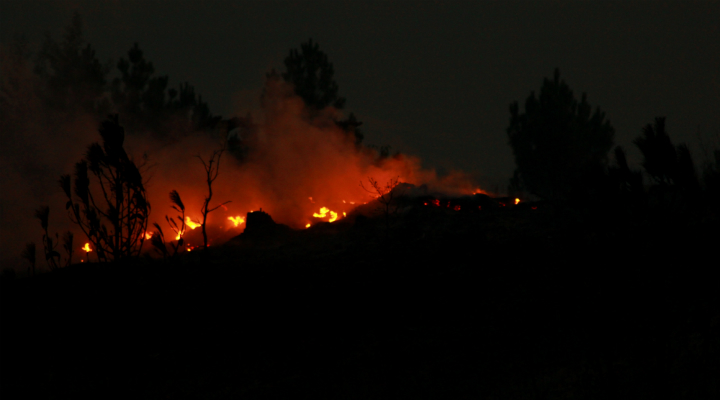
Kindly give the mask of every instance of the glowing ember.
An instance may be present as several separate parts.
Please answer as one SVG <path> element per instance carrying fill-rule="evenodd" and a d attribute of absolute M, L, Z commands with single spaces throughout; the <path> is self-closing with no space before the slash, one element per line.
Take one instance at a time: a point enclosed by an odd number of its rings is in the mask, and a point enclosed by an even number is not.
<path fill-rule="evenodd" d="M 537 208 L 537 206 L 532 206 L 531 208 L 532 210 L 536 210 Z"/>
<path fill-rule="evenodd" d="M 440 200 L 438 199 L 433 200 L 432 202 L 434 205 L 439 207 L 440 205 Z"/>
<path fill-rule="evenodd" d="M 330 216 L 331 214 L 330 220 L 329 218 L 328 222 L 333 222 L 338 219 L 338 214 L 336 212 L 330 211 Z"/>
<path fill-rule="evenodd" d="M 240 216 L 235 216 L 237 217 L 228 217 L 228 220 L 232 221 L 235 227 L 236 227 L 245 222 L 245 220 L 244 218 Z"/>
<path fill-rule="evenodd" d="M 310 222 L 309 224 L 308 222 L 305 227 L 308 228 L 311 226 Z"/>
<path fill-rule="evenodd" d="M 150 240 L 153 234 L 152 232 L 145 232 L 145 238 L 146 240 Z"/>
<path fill-rule="evenodd" d="M 461 206 L 459 205 L 455 205 L 453 209 L 456 211 L 460 211 L 461 210 Z"/>
<path fill-rule="evenodd" d="M 515 198 L 515 204 L 517 205 L 520 201 L 520 199 L 519 198 Z"/>
<path fill-rule="evenodd" d="M 81 249 L 89 253 L 89 252 L 93 251 L 92 250 L 89 245 L 89 243 L 86 243 L 84 247 Z"/>

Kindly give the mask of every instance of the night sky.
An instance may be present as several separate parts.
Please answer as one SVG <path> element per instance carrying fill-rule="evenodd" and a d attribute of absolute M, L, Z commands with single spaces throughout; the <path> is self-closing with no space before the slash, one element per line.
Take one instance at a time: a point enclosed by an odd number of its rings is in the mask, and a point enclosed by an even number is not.
<path fill-rule="evenodd" d="M 45 29 L 58 39 L 76 9 L 84 19 L 87 40 L 95 47 L 101 60 L 118 59 L 137 41 L 159 74 L 169 74 L 173 86 L 185 80 L 194 85 L 215 113 L 228 117 L 256 109 L 265 73 L 271 68 L 282 69 L 284 56 L 309 38 L 314 39 L 334 64 L 341 95 L 347 98 L 346 111 L 352 111 L 364 122 L 365 144 L 391 145 L 393 149 L 421 156 L 426 166 L 442 170 L 461 169 L 477 175 L 503 190 L 515 166 L 505 131 L 509 119 L 508 104 L 517 99 L 522 104 L 531 91 L 538 91 L 544 77 L 551 77 L 556 66 L 577 96 L 586 91 L 590 104 L 604 110 L 616 130 L 616 143 L 628 148 L 631 162 L 638 165 L 639 155 L 630 142 L 657 116 L 667 116 L 667 129 L 675 142 L 687 142 L 702 162 L 698 133 L 705 139 L 719 136 L 720 132 L 720 2 L 582 2 L 568 1 L 498 2 L 386 2 L 334 1 L 330 2 L 154 1 L 4 1 L 0 12 L 2 41 L 7 42 L 17 33 L 24 33 L 31 42 L 39 42 Z"/>

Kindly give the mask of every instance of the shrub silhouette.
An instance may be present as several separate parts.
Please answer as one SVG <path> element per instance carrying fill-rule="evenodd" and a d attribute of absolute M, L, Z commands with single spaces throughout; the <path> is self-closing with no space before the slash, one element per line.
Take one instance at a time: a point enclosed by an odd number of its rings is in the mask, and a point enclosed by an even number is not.
<path fill-rule="evenodd" d="M 102 144 L 94 143 L 89 146 L 85 158 L 76 164 L 75 171 L 74 188 L 71 188 L 71 175 L 62 175 L 59 182 L 68 199 L 66 204 L 71 220 L 78 225 L 94 246 L 101 261 L 118 260 L 139 254 L 143 245 L 150 210 L 140 172 L 134 161 L 129 158 L 123 147 L 125 133 L 116 115 L 110 117 L 100 125 L 99 131 L 102 138 Z M 91 176 L 98 187 L 91 189 Z"/>
<path fill-rule="evenodd" d="M 55 236 L 55 242 L 48 232 L 49 210 L 49 206 L 42 206 L 36 210 L 35 216 L 40 220 L 43 231 L 43 235 L 42 239 L 45 258 L 50 270 L 53 270 L 59 267 L 60 259 L 60 254 L 55 250 L 59 241 L 57 232 Z"/>
<path fill-rule="evenodd" d="M 181 223 L 179 225 L 174 218 L 170 218 L 166 214 L 165 219 L 175 233 L 177 239 L 176 243 L 170 242 L 170 245 L 173 250 L 172 256 L 175 256 L 182 247 L 184 243 L 184 240 L 182 236 L 185 231 L 185 207 L 177 191 L 173 190 L 169 195 L 171 202 L 173 203 L 172 208 L 181 213 L 181 214 L 175 218 Z M 157 229 L 151 237 L 151 243 L 164 258 L 170 256 L 165 243 L 164 233 L 158 223 L 154 223 L 155 228 Z"/>
<path fill-rule="evenodd" d="M 28 260 L 31 266 L 30 267 L 31 275 L 33 276 L 35 275 L 36 259 L 36 246 L 34 242 L 30 242 L 26 244 L 26 248 L 22 251 L 21 256 L 27 260 Z"/>

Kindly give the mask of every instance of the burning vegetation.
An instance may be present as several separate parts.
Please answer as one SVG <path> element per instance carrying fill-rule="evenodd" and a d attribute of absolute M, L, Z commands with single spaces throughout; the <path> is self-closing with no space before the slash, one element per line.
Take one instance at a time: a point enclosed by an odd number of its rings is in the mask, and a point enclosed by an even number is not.
<path fill-rule="evenodd" d="M 566 116 L 591 130 L 600 144 L 582 143 L 571 160 L 584 168 L 562 168 L 567 174 L 541 172 L 553 155 L 553 146 L 535 146 L 534 141 L 550 139 L 537 134 L 535 121 L 544 121 L 543 108 L 532 107 L 523 113 L 515 103 L 511 108 L 510 142 L 515 151 L 518 169 L 510 185 L 511 198 L 493 198 L 458 171 L 441 178 L 432 170 L 424 169 L 417 157 L 363 144 L 362 122 L 346 110 L 333 77 L 333 64 L 312 40 L 289 53 L 283 72 L 271 71 L 266 77 L 259 108 L 243 117 L 223 119 L 213 114 L 187 82 L 169 89 L 167 77 L 157 75 L 137 43 L 116 65 L 120 76 L 109 80 L 90 46 L 82 41 L 81 21 L 78 16 L 68 28 L 66 42 L 58 43 L 49 38 L 37 60 L 31 63 L 20 49 L 3 58 L 3 71 L 27 86 L 12 86 L 3 78 L 2 129 L 24 137 L 26 132 L 57 131 L 37 157 L 52 160 L 60 146 L 70 150 L 59 159 L 47 162 L 59 169 L 77 161 L 73 175 L 63 175 L 59 181 L 66 198 L 64 206 L 74 226 L 61 221 L 64 258 L 58 253 L 59 235 L 51 236 L 42 217 L 42 248 L 49 270 L 64 266 L 92 250 L 100 262 L 134 257 L 149 249 L 143 242 L 150 241 L 155 252 L 165 257 L 197 248 L 219 245 L 246 231 L 255 213 L 260 212 L 295 232 L 355 222 L 358 215 L 384 218 L 386 232 L 392 217 L 420 207 L 463 214 L 511 208 L 537 210 L 540 205 L 523 199 L 543 197 L 568 203 L 573 197 L 608 203 L 614 211 L 630 204 L 633 210 L 641 209 L 646 202 L 680 201 L 686 208 L 691 198 L 698 199 L 701 188 L 686 146 L 673 146 L 664 130 L 664 118 L 644 128 L 644 136 L 635 141 L 646 159 L 644 167 L 657 183 L 653 193 L 646 191 L 640 171 L 630 171 L 622 149 L 615 148 L 616 167 L 603 165 L 613 131 L 600 112 L 590 121 L 585 97 L 578 104 L 556 70 L 554 80 L 545 81 L 539 99 L 544 99 L 555 90 L 566 94 L 562 108 L 574 114 Z M 709 165 L 704 172 L 707 199 L 717 199 L 720 153 L 716 153 L 716 165 Z M 165 216 L 164 231 L 157 217 L 169 204 L 179 215 Z M 35 247 L 28 244 L 22 256 L 35 266 Z M 59 80 L 67 70 L 84 71 L 85 75 Z M 89 244 L 81 248 L 72 238 L 85 237 Z M 586 161 L 586 148 L 601 149 Z M 564 125 L 561 139 L 576 133 Z M 35 184 L 49 186 L 53 184 L 40 177 Z M 546 104 L 531 96 L 527 104 Z M 539 154 L 533 149 L 542 147 L 549 154 Z M 36 182 L 25 175 L 18 182 Z M 52 208 L 63 209 L 63 204 L 53 203 Z"/>

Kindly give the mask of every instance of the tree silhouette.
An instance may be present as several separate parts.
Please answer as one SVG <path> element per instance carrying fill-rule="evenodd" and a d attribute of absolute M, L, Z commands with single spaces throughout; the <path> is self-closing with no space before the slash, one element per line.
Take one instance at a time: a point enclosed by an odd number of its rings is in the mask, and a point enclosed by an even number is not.
<path fill-rule="evenodd" d="M 398 177 L 391 178 L 384 186 L 372 177 L 368 177 L 368 181 L 370 186 L 368 189 L 361 180 L 360 187 L 373 196 L 381 205 L 381 209 L 385 217 L 385 221 L 386 235 L 389 231 L 389 222 L 391 214 L 396 214 L 400 207 L 397 199 L 404 195 L 404 188 L 399 192 L 395 190 L 401 183 Z"/>
<path fill-rule="evenodd" d="M 334 68 L 325 53 L 320 50 L 318 44 L 309 39 L 307 43 L 302 43 L 300 49 L 291 49 L 289 54 L 284 60 L 285 72 L 281 74 L 282 79 L 293 86 L 294 93 L 302 98 L 311 116 L 315 115 L 318 111 L 330 106 L 340 110 L 344 108 L 346 99 L 338 95 L 338 85 L 334 79 Z M 365 135 L 358 129 L 362 124 L 352 112 L 347 119 L 336 121 L 337 125 L 347 133 L 354 136 L 356 145 L 360 145 Z M 271 71 L 266 78 L 270 79 L 277 78 L 277 72 Z"/>
<path fill-rule="evenodd" d="M 121 58 L 116 65 L 121 75 L 113 80 L 111 90 L 112 99 L 117 111 L 127 117 L 136 118 L 149 122 L 154 118 L 164 118 L 166 103 L 165 96 L 168 80 L 168 76 L 152 77 L 155 71 L 152 63 L 145 60 L 137 42 L 133 46 L 128 52 L 128 59 Z"/>
<path fill-rule="evenodd" d="M 102 123 L 99 131 L 102 138 L 102 145 L 95 143 L 90 145 L 84 159 L 75 165 L 74 196 L 72 192 L 70 175 L 62 175 L 59 182 L 68 199 L 66 206 L 72 221 L 78 225 L 93 244 L 101 261 L 111 259 L 118 260 L 139 254 L 145 237 L 150 209 L 139 169 L 128 156 L 123 147 L 125 133 L 115 114 Z M 91 189 L 91 178 L 88 171 L 95 177 L 94 181 L 98 187 Z"/>
<path fill-rule="evenodd" d="M 715 202 L 720 201 L 720 148 L 713 151 L 713 162 L 709 162 L 703 169 L 703 183 L 704 183 L 706 192 L 711 201 Z"/>
<path fill-rule="evenodd" d="M 155 70 L 153 64 L 145 59 L 144 54 L 136 42 L 127 54 L 127 59 L 121 58 L 116 65 L 120 73 L 120 77 L 114 79 L 111 86 L 111 96 L 115 110 L 130 120 L 131 126 L 138 128 L 149 128 L 156 134 L 166 134 L 169 129 L 168 125 L 172 122 L 184 121 L 190 129 L 202 130 L 214 128 L 221 118 L 212 114 L 201 96 L 196 95 L 194 87 L 186 82 L 179 85 L 178 89 L 168 89 L 168 76 L 154 76 Z"/>
<path fill-rule="evenodd" d="M 70 24 L 66 27 L 63 39 L 56 42 L 48 32 L 35 60 L 35 70 L 40 82 L 38 93 L 50 108 L 66 113 L 79 111 L 94 114 L 100 122 L 109 112 L 122 114 L 126 125 L 134 132 L 150 132 L 155 135 L 166 136 L 184 125 L 184 132 L 195 130 L 205 131 L 213 129 L 222 118 L 212 114 L 208 105 L 189 83 L 185 82 L 179 85 L 177 89 L 168 89 L 168 75 L 157 76 L 153 63 L 147 60 L 138 43 L 134 43 L 125 57 L 121 57 L 116 66 L 119 75 L 108 85 L 108 75 L 112 69 L 112 62 L 101 63 L 98 59 L 94 48 L 84 40 L 82 18 L 76 11 Z"/>
<path fill-rule="evenodd" d="M 629 168 L 625 151 L 621 146 L 617 146 L 614 151 L 615 162 L 615 166 L 609 168 L 609 174 L 610 178 L 615 185 L 616 192 L 623 194 L 627 194 L 632 193 L 637 194 L 643 191 L 642 175 L 640 171 L 634 171 Z"/>
<path fill-rule="evenodd" d="M 203 217 L 202 224 L 201 224 L 205 250 L 208 246 L 208 242 L 206 230 L 207 215 L 211 212 L 230 202 L 230 201 L 224 202 L 213 208 L 208 208 L 213 195 L 212 184 L 216 179 L 219 173 L 219 168 L 221 157 L 225 149 L 223 148 L 214 152 L 207 162 L 199 155 L 197 157 L 202 163 L 206 173 L 206 180 L 208 187 L 208 194 L 205 198 L 201 210 Z"/>
<path fill-rule="evenodd" d="M 555 69 L 553 80 L 545 79 L 538 97 L 533 91 L 525 103 L 525 113 L 520 113 L 517 101 L 510 105 L 511 118 L 507 131 L 517 167 L 515 179 L 510 184 L 516 187 L 522 186 L 531 193 L 546 199 L 567 199 L 573 191 L 582 188 L 588 180 L 604 171 L 607 163 L 607 154 L 613 144 L 614 129 L 598 107 L 593 114 L 584 93 L 578 103 L 569 87 L 559 76 L 559 70 Z"/>
<path fill-rule="evenodd" d="M 338 109 L 343 109 L 346 99 L 338 96 L 338 86 L 334 79 L 334 68 L 325 53 L 319 50 L 319 45 L 310 39 L 306 43 L 302 43 L 300 51 L 291 48 L 289 55 L 284 60 L 286 70 L 282 75 L 283 80 L 293 85 L 295 93 L 302 98 L 307 106 L 319 110 L 331 105 Z"/>
<path fill-rule="evenodd" d="M 91 45 L 85 42 L 82 30 L 82 17 L 75 11 L 70 25 L 65 30 L 64 40 L 60 43 L 53 40 L 49 33 L 46 33 L 44 42 L 37 57 L 35 70 L 45 84 L 45 89 L 42 93 L 47 103 L 54 108 L 63 111 L 70 111 L 79 106 L 81 110 L 88 112 L 98 112 L 100 108 L 100 101 L 106 89 L 106 77 L 110 70 L 109 64 L 102 64 L 97 58 L 94 50 Z"/>
<path fill-rule="evenodd" d="M 657 185 L 665 187 L 674 186 L 690 192 L 697 193 L 700 189 L 698 177 L 690 151 L 685 144 L 674 146 L 665 128 L 665 117 L 657 117 L 653 124 L 647 124 L 643 129 L 642 135 L 634 140 L 644 157 L 642 164 L 646 172 L 650 175 Z"/>
<path fill-rule="evenodd" d="M 677 170 L 677 155 L 675 147 L 672 143 L 665 129 L 665 118 L 658 117 L 653 124 L 646 125 L 643 129 L 642 135 L 634 140 L 634 144 L 639 148 L 643 155 L 644 159 L 642 165 L 645 170 L 656 183 L 663 185 L 668 185 L 673 183 L 676 178 Z"/>

